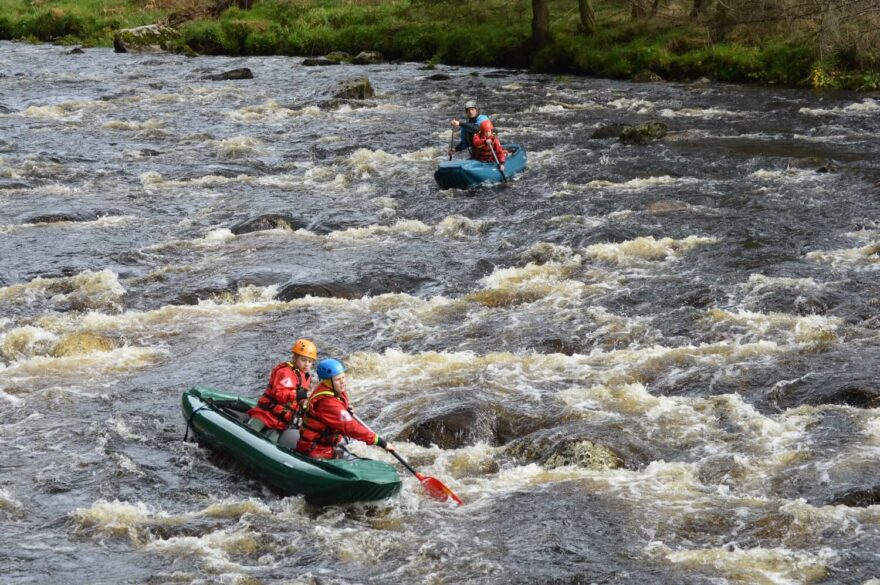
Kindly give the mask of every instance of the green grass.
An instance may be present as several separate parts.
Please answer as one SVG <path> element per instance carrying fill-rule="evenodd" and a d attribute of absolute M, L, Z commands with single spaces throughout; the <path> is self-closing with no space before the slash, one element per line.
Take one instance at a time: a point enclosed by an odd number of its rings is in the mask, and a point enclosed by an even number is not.
<path fill-rule="evenodd" d="M 720 81 L 873 89 L 880 85 L 880 72 L 845 69 L 833 59 L 819 60 L 807 37 L 739 32 L 724 43 L 711 43 L 711 31 L 681 16 L 638 20 L 629 18 L 629 3 L 624 0 L 594 0 L 600 30 L 590 37 L 580 33 L 577 5 L 573 0 L 550 0 L 552 41 L 536 54 L 531 51 L 531 0 L 255 0 L 249 11 L 230 8 L 215 20 L 192 20 L 181 27 L 179 47 L 203 54 L 262 55 L 321 55 L 337 50 L 355 54 L 363 50 L 380 51 L 387 59 L 420 60 L 446 64 L 523 67 L 536 71 L 627 79 L 647 69 L 670 81 L 707 77 Z M 116 29 L 152 23 L 176 10 L 196 6 L 196 0 L 3 0 L 0 10 L 0 38 L 110 47 Z"/>

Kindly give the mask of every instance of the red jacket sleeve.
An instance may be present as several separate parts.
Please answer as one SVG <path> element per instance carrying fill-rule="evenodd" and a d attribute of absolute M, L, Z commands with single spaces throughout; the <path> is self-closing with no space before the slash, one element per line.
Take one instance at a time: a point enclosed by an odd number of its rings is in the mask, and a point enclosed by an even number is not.
<path fill-rule="evenodd" d="M 377 434 L 353 417 L 339 400 L 328 398 L 319 401 L 313 405 L 313 414 L 329 427 L 347 437 L 370 444 L 375 444 L 378 438 Z"/>

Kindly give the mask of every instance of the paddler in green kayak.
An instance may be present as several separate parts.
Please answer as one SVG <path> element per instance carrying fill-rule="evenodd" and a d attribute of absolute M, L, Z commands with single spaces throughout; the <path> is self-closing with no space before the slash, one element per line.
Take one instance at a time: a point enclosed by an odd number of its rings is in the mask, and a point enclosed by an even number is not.
<path fill-rule="evenodd" d="M 389 451 L 394 451 L 394 446 L 386 441 L 354 416 L 347 393 L 345 368 L 341 361 L 332 358 L 322 360 L 318 363 L 317 372 L 320 383 L 312 392 L 305 403 L 299 441 L 296 446 L 296 451 L 315 458 L 328 459 L 348 459 L 356 457 L 340 446 L 344 436 L 372 445 L 376 445 Z"/>
<path fill-rule="evenodd" d="M 268 385 L 258 400 L 257 406 L 247 411 L 250 418 L 247 424 L 281 446 L 293 449 L 299 437 L 298 425 L 303 403 L 308 396 L 312 382 L 310 370 L 317 357 L 317 346 L 309 339 L 301 338 L 296 341 L 291 349 L 293 356 L 292 361 L 284 362 L 276 365 L 271 372 Z"/>

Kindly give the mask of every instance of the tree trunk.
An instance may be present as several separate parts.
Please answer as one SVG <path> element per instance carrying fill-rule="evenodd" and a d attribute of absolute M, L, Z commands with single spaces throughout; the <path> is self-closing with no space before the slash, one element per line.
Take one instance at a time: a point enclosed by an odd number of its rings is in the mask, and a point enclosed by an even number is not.
<path fill-rule="evenodd" d="M 692 17 L 697 17 L 702 14 L 703 6 L 703 0 L 694 0 L 692 9 L 690 15 Z"/>
<path fill-rule="evenodd" d="M 597 27 L 595 11 L 592 6 L 591 0 L 578 0 L 578 3 L 580 15 L 580 26 L 583 33 L 590 35 L 595 34 Z"/>
<path fill-rule="evenodd" d="M 549 11 L 548 0 L 532 0 L 533 17 L 532 24 L 532 38 L 534 49 L 538 50 L 544 46 L 549 40 L 550 36 L 549 23 Z"/>
<path fill-rule="evenodd" d="M 648 14 L 647 9 L 643 2 L 645 0 L 631 0 L 631 17 L 634 19 L 646 18 Z"/>
<path fill-rule="evenodd" d="M 252 4 L 252 0 L 238 0 L 238 7 L 242 10 L 248 10 L 251 8 Z"/>
<path fill-rule="evenodd" d="M 651 16 L 654 17 L 656 16 L 659 10 L 659 8 L 660 0 L 653 0 L 653 1 L 651 9 Z"/>

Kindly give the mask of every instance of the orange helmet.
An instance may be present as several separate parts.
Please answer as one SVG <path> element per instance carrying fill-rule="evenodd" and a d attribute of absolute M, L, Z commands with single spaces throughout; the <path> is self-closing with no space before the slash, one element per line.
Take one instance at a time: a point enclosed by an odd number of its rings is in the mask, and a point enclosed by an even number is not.
<path fill-rule="evenodd" d="M 297 339 L 292 348 L 292 353 L 298 355 L 315 360 L 317 359 L 317 349 L 315 344 L 310 339 L 300 338 L 302 339 Z"/>
<path fill-rule="evenodd" d="M 489 120 L 484 120 L 480 125 L 480 130 L 485 133 L 488 133 L 492 131 L 494 127 L 492 122 Z"/>

